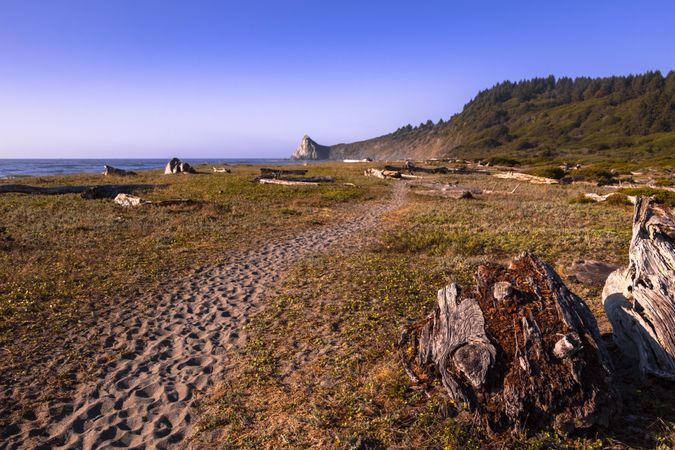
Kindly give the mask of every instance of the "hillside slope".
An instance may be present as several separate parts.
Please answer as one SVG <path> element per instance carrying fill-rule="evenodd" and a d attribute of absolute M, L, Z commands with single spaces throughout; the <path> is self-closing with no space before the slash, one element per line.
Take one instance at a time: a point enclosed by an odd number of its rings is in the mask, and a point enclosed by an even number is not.
<path fill-rule="evenodd" d="M 330 146 L 329 157 L 333 159 L 356 158 L 392 159 L 405 158 L 416 159 L 454 157 L 467 159 L 486 158 L 512 158 L 526 162 L 569 159 L 584 162 L 610 159 L 620 161 L 649 161 L 660 164 L 675 164 L 675 71 L 671 71 L 665 77 L 659 72 L 649 72 L 641 75 L 619 76 L 592 79 L 585 77 L 556 79 L 552 76 L 517 82 L 502 82 L 489 89 L 482 91 L 449 121 L 427 122 L 415 127 L 408 125 L 386 135 L 364 141 Z"/>

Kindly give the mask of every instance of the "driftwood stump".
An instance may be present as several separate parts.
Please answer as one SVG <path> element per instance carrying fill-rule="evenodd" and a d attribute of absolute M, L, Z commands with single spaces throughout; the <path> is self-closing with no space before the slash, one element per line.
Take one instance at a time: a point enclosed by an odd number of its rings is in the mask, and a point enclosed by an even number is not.
<path fill-rule="evenodd" d="M 8 184 L 4 185 L 0 185 L 0 194 L 5 193 L 19 193 L 37 195 L 61 195 L 75 193 L 80 193 L 83 199 L 115 198 L 120 193 L 124 193 L 131 194 L 140 191 L 144 191 L 160 187 L 164 187 L 168 185 L 138 184 L 116 184 L 94 185 L 78 185 L 45 187 L 13 184 Z"/>
<path fill-rule="evenodd" d="M 129 176 L 136 175 L 136 173 L 132 171 L 125 170 L 116 168 L 112 166 L 106 165 L 104 165 L 104 170 L 102 174 L 105 176 L 113 175 L 122 176 Z"/>
<path fill-rule="evenodd" d="M 628 267 L 619 269 L 610 275 L 603 290 L 603 302 L 607 316 L 613 328 L 613 337 L 617 346 L 631 362 L 636 363 L 641 373 L 675 381 L 675 213 L 674 208 L 655 204 L 650 198 L 641 198 L 636 199 Z"/>
<path fill-rule="evenodd" d="M 525 253 L 512 261 L 508 268 L 481 266 L 476 273 L 476 286 L 464 292 L 454 283 L 439 291 L 437 304 L 432 314 L 419 324 L 405 331 L 400 342 L 402 355 L 406 370 L 413 380 L 431 387 L 439 379 L 445 393 L 453 400 L 477 412 L 493 432 L 545 429 L 551 427 L 563 433 L 598 424 L 607 424 L 611 414 L 620 408 L 620 399 L 611 382 L 612 366 L 606 349 L 601 339 L 594 316 L 582 300 L 569 291 L 552 268 L 532 255 Z"/>

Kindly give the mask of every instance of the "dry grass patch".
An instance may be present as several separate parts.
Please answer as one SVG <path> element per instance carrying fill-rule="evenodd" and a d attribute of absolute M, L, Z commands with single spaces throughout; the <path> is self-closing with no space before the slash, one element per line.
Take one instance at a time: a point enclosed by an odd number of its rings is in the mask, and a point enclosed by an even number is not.
<path fill-rule="evenodd" d="M 196 435 L 193 447 L 256 448 L 589 448 L 650 447 L 672 442 L 672 408 L 662 408 L 656 416 L 647 396 L 631 398 L 630 414 L 645 416 L 639 420 L 662 418 L 662 424 L 638 434 L 639 425 L 627 426 L 625 420 L 611 430 L 591 430 L 584 436 L 563 437 L 552 433 L 489 437 L 474 416 L 439 396 L 428 397 L 410 384 L 398 361 L 395 346 L 402 325 L 426 316 L 435 300 L 437 290 L 452 280 L 467 285 L 478 265 L 504 261 L 522 250 L 534 250 L 562 271 L 574 260 L 587 258 L 621 264 L 627 257 L 632 210 L 630 206 L 570 204 L 570 199 L 580 194 L 582 188 L 573 186 L 527 186 L 522 186 L 517 195 L 481 195 L 474 201 L 411 197 L 402 209 L 389 213 L 379 242 L 364 248 L 358 253 L 317 257 L 298 265 L 285 281 L 280 293 L 267 299 L 267 307 L 250 325 L 251 342 L 234 360 L 226 380 L 204 406 L 202 432 Z M 599 287 L 570 283 L 570 288 L 584 297 L 596 316 L 603 317 Z M 487 181 L 484 177 L 462 177 L 460 181 L 480 186 Z M 513 183 L 498 182 L 497 190 L 512 190 Z M 663 387 L 653 386 L 653 397 L 663 396 Z"/>
<path fill-rule="evenodd" d="M 92 323 L 119 308 L 144 309 L 146 294 L 188 277 L 194 269 L 219 263 L 224 256 L 266 240 L 282 238 L 319 225 L 349 217 L 355 204 L 389 195 L 386 184 L 363 178 L 358 170 L 339 164 L 311 165 L 311 173 L 336 175 L 338 182 L 319 186 L 285 186 L 261 185 L 251 181 L 258 173 L 257 166 L 234 166 L 232 174 L 164 175 L 158 171 L 147 171 L 133 177 L 107 177 L 83 174 L 54 177 L 35 177 L 1 182 L 46 186 L 115 183 L 142 183 L 166 185 L 138 195 L 157 204 L 130 208 L 118 206 L 108 199 L 86 200 L 75 194 L 52 196 L 0 194 L 0 322 L 0 384 L 7 389 L 20 376 L 33 374 L 62 387 L 71 383 L 73 375 L 59 376 L 74 368 L 89 368 L 97 348 L 84 350 L 76 343 Z M 58 370 L 45 368 L 46 361 L 55 359 Z M 343 186 L 345 182 L 355 183 L 358 187 Z M 170 200 L 190 200 L 175 203 Z"/>

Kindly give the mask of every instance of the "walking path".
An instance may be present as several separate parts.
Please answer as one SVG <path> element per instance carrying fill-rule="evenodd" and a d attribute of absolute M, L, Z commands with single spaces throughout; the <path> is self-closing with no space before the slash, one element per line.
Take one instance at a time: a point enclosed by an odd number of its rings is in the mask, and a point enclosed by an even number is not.
<path fill-rule="evenodd" d="M 92 335 L 102 340 L 110 351 L 122 356 L 104 366 L 96 375 L 93 382 L 80 386 L 70 400 L 48 408 L 33 417 L 26 417 L 15 425 L 0 448 L 109 448 L 113 447 L 168 448 L 180 445 L 190 432 L 193 404 L 201 391 L 222 378 L 230 353 L 246 339 L 241 326 L 262 306 L 262 297 L 279 279 L 289 266 L 312 253 L 325 251 L 337 243 L 353 242 L 354 236 L 375 226 L 383 214 L 401 205 L 405 195 L 405 183 L 396 183 L 392 197 L 388 202 L 369 207 L 354 219 L 319 229 L 310 230 L 287 240 L 268 243 L 257 249 L 230 256 L 223 264 L 201 272 L 185 283 L 157 297 L 156 308 L 140 318 L 135 311 L 123 311 L 115 318 L 97 326 Z"/>

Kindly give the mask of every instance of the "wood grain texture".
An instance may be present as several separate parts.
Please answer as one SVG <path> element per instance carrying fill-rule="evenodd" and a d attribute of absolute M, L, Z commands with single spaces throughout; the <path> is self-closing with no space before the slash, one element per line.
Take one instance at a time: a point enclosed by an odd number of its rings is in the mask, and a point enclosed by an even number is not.
<path fill-rule="evenodd" d="M 569 291 L 560 278 L 550 266 L 526 252 L 512 261 L 508 268 L 481 265 L 475 276 L 476 284 L 465 292 L 455 283 L 439 290 L 437 306 L 425 320 L 405 331 L 400 343 L 406 371 L 416 383 L 426 384 L 427 389 L 433 389 L 434 381 L 440 379 L 444 394 L 476 411 L 493 432 L 545 429 L 551 427 L 563 433 L 600 424 L 606 425 L 611 415 L 620 409 L 620 399 L 612 383 L 612 365 L 607 351 L 601 339 L 594 316 L 580 298 Z"/>
<path fill-rule="evenodd" d="M 672 207 L 655 204 L 650 198 L 641 197 L 636 200 L 628 267 L 618 269 L 610 275 L 603 289 L 603 304 L 609 320 L 612 325 L 614 340 L 626 358 L 635 361 L 641 373 L 675 381 L 675 215 Z"/>

